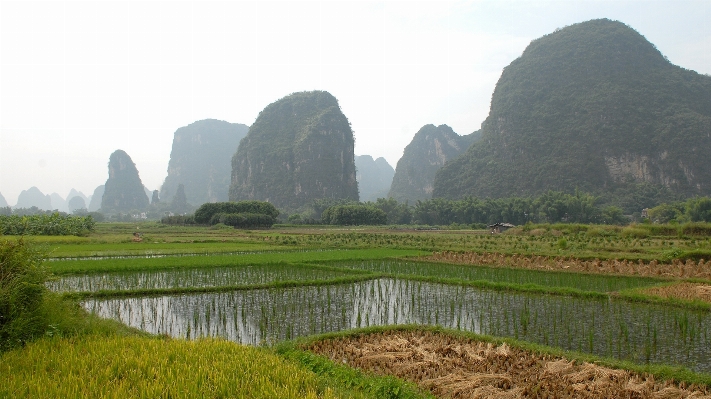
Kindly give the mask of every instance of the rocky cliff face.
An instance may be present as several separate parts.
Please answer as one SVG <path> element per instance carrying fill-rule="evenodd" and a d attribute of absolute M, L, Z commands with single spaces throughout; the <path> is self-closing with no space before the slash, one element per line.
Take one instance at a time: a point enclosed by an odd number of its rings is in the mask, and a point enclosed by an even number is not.
<path fill-rule="evenodd" d="M 315 199 L 330 198 L 359 200 L 354 161 L 354 143 L 353 134 L 348 121 L 341 111 L 336 99 L 330 93 L 319 91 L 291 94 L 266 107 L 260 114 L 241 143 L 232 160 L 232 179 L 229 197 L 231 201 L 246 200 L 263 200 L 283 209 L 295 209 L 311 203 Z"/>
<path fill-rule="evenodd" d="M 89 202 L 88 209 L 89 212 L 94 212 L 99 211 L 105 189 L 105 185 L 97 186 L 93 193 Z"/>
<path fill-rule="evenodd" d="M 500 197 L 537 195 L 549 190 L 572 191 L 576 189 L 602 195 L 627 190 L 635 185 L 648 184 L 688 196 L 711 194 L 711 134 L 711 78 L 673 65 L 639 33 L 619 22 L 607 20 L 593 20 L 564 28 L 531 42 L 522 55 L 505 68 L 493 94 L 490 113 L 482 126 L 483 138 L 460 157 L 446 166 L 438 173 L 433 194 L 438 197 L 459 198 L 470 195 L 480 197 Z"/>
<path fill-rule="evenodd" d="M 382 156 L 374 160 L 370 155 L 355 156 L 356 178 L 358 182 L 360 200 L 364 202 L 371 201 L 375 201 L 379 198 L 386 198 L 392 182 L 395 171 Z"/>
<path fill-rule="evenodd" d="M 436 172 L 447 162 L 455 158 L 468 148 L 470 144 L 478 139 L 480 133 L 476 132 L 465 136 L 459 136 L 447 125 L 436 126 L 429 124 L 422 127 L 416 134 L 411 142 L 405 149 L 402 157 L 398 162 L 390 189 L 389 196 L 401 202 L 407 201 L 412 204 L 419 200 L 426 200 L 431 198 L 433 190 L 433 185 Z"/>
<path fill-rule="evenodd" d="M 135 165 L 128 154 L 122 150 L 116 150 L 110 157 L 108 169 L 109 176 L 106 182 L 101 204 L 101 211 L 105 213 L 120 212 L 126 212 L 134 210 L 140 211 L 144 209 L 149 205 L 149 201 Z"/>
<path fill-rule="evenodd" d="M 220 202 L 227 201 L 231 175 L 231 159 L 238 147 L 240 140 L 245 137 L 249 129 L 246 125 L 211 119 L 194 122 L 175 131 L 167 176 L 161 188 L 160 198 L 168 201 L 174 196 L 179 185 L 184 185 L 186 199 L 188 203 L 198 205 L 208 202 Z"/>

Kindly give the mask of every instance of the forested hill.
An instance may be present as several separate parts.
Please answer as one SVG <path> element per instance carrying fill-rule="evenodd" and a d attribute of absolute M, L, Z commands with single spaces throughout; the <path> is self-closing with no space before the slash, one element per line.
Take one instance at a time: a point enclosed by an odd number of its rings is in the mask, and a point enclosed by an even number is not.
<path fill-rule="evenodd" d="M 227 201 L 231 172 L 231 159 L 238 147 L 240 140 L 246 136 L 249 127 L 243 124 L 235 123 L 212 119 L 208 119 L 195 122 L 176 130 L 173 141 L 167 176 L 161 188 L 160 198 L 170 201 L 176 193 L 179 184 L 183 184 L 187 202 L 191 204 L 198 205 L 208 202 L 220 202 Z"/>
<path fill-rule="evenodd" d="M 603 19 L 581 23 L 564 28 L 531 42 L 522 55 L 505 68 L 492 96 L 490 113 L 482 126 L 483 139 L 471 146 L 466 153 L 440 170 L 435 179 L 434 196 L 455 199 L 467 196 L 494 197 L 526 196 L 556 190 L 571 192 L 576 188 L 582 191 L 596 193 L 623 191 L 624 187 L 652 185 L 686 195 L 710 195 L 711 188 L 711 77 L 673 65 L 639 33 L 622 23 Z"/>
<path fill-rule="evenodd" d="M 108 169 L 109 175 L 105 185 L 101 203 L 101 212 L 106 213 L 110 213 L 136 211 L 140 211 L 146 208 L 149 204 L 149 200 L 146 194 L 137 169 L 129 155 L 122 150 L 117 150 L 110 156 Z"/>
<path fill-rule="evenodd" d="M 429 124 L 424 126 L 417 132 L 408 146 L 404 150 L 403 155 L 398 162 L 388 196 L 402 202 L 409 201 L 412 205 L 418 200 L 431 199 L 435 174 L 445 163 L 457 157 L 463 152 L 475 141 L 480 137 L 480 132 L 476 132 L 465 136 L 460 136 L 447 125 L 436 126 Z"/>
<path fill-rule="evenodd" d="M 354 139 L 350 124 L 341 110 L 335 97 L 324 90 L 291 94 L 267 106 L 259 115 L 240 145 L 232 160 L 232 178 L 229 195 L 230 201 L 249 200 L 262 200 L 270 202 L 279 208 L 292 210 L 311 203 L 316 199 L 328 198 L 358 200 L 358 190 L 354 160 Z"/>

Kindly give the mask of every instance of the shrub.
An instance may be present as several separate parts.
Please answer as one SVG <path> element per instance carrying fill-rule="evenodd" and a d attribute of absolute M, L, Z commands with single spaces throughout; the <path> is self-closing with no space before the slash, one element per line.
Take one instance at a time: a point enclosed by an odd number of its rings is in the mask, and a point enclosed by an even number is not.
<path fill-rule="evenodd" d="M 323 211 L 322 218 L 322 222 L 334 225 L 383 225 L 387 223 L 387 214 L 382 210 L 373 206 L 367 205 L 339 205 L 330 207 Z"/>
<path fill-rule="evenodd" d="M 235 214 L 242 214 L 246 213 L 268 215 L 274 220 L 278 217 L 279 212 L 273 205 L 268 202 L 262 201 L 241 201 L 237 202 L 229 202 L 207 203 L 202 205 L 196 210 L 194 215 L 196 224 L 206 224 L 211 223 L 213 216 L 218 213 Z"/>
<path fill-rule="evenodd" d="M 6 350 L 25 343 L 35 337 L 43 335 L 47 327 L 47 320 L 42 315 L 42 303 L 47 290 L 45 283 L 49 275 L 47 270 L 42 263 L 45 256 L 34 249 L 22 239 L 15 241 L 8 240 L 0 242 L 0 350 Z"/>
<path fill-rule="evenodd" d="M 622 237 L 642 238 L 646 238 L 650 237 L 650 233 L 649 229 L 637 227 L 636 225 L 633 225 L 622 228 Z"/>
<path fill-rule="evenodd" d="M 249 213 L 224 213 L 220 214 L 219 223 L 237 228 L 270 228 L 274 223 L 274 219 L 269 215 Z"/>
<path fill-rule="evenodd" d="M 165 224 L 176 225 L 192 225 L 196 223 L 193 215 L 175 215 L 173 216 L 166 216 L 161 219 L 161 223 Z"/>

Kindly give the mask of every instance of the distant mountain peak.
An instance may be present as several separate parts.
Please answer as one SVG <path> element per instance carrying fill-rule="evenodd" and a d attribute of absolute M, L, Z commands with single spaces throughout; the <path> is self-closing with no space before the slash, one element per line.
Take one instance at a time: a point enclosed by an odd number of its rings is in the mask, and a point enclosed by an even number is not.
<path fill-rule="evenodd" d="M 144 209 L 148 206 L 149 201 L 135 165 L 128 154 L 122 150 L 117 150 L 110 155 L 108 170 L 109 177 L 105 184 L 101 205 L 101 211 L 106 213 L 117 212 L 139 211 Z"/>
<path fill-rule="evenodd" d="M 285 209 L 296 209 L 321 198 L 349 199 L 358 200 L 358 191 L 353 154 L 354 144 L 353 132 L 335 97 L 326 91 L 296 92 L 267 106 L 259 115 L 240 145 L 232 160 L 232 178 L 229 200 L 263 200 Z"/>
<path fill-rule="evenodd" d="M 418 200 L 426 200 L 431 198 L 434 180 L 436 172 L 447 162 L 458 156 L 467 149 L 470 144 L 480 136 L 478 132 L 464 136 L 460 136 L 447 125 L 436 126 L 431 124 L 426 124 L 415 135 L 410 143 L 404 150 L 403 155 L 398 162 L 389 195 L 399 201 L 414 203 Z"/>
<path fill-rule="evenodd" d="M 246 135 L 249 129 L 246 125 L 213 119 L 204 119 L 175 130 L 168 170 L 168 174 L 160 190 L 160 198 L 168 201 L 175 195 L 179 185 L 183 184 L 188 204 L 198 205 L 208 202 L 218 202 L 227 201 L 231 175 L 231 158 L 237 150 L 239 143 Z"/>

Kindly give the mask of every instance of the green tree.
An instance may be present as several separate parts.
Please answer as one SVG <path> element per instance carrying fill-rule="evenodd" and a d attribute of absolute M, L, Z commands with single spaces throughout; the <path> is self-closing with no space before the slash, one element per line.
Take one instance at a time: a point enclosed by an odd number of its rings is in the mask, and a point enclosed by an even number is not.
<path fill-rule="evenodd" d="M 711 222 L 711 198 L 705 197 L 695 198 L 688 200 L 685 208 L 690 220 L 694 222 Z"/>

